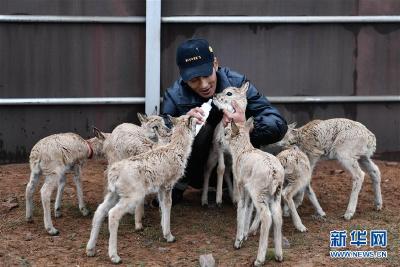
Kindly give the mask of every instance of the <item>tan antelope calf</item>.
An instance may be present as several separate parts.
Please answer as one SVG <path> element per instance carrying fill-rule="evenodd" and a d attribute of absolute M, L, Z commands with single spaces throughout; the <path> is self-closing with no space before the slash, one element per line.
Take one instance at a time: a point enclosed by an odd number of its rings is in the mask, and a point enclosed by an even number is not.
<path fill-rule="evenodd" d="M 370 175 L 373 185 L 375 196 L 375 206 L 378 211 L 382 208 L 382 200 L 380 182 L 381 184 L 381 175 L 379 169 L 373 162 L 371 158 L 376 149 L 376 139 L 374 134 L 368 130 L 365 126 L 358 122 L 342 118 L 336 118 L 325 120 L 314 120 L 299 128 L 295 128 L 295 124 L 291 124 L 285 136 L 279 143 L 281 145 L 296 145 L 308 156 L 312 170 L 317 162 L 322 158 L 337 159 L 345 169 L 351 173 L 353 182 L 350 198 L 347 209 L 344 215 L 345 220 L 350 220 L 353 216 L 356 209 L 359 193 L 361 189 L 365 174 L 361 167 Z"/>
<path fill-rule="evenodd" d="M 164 238 L 169 242 L 173 242 L 176 238 L 171 234 L 170 227 L 171 192 L 174 185 L 183 174 L 187 163 L 187 160 L 191 152 L 193 140 L 195 135 L 196 120 L 185 115 L 178 118 L 171 118 L 173 125 L 171 140 L 168 144 L 159 146 L 156 148 L 145 153 L 119 161 L 111 165 L 107 170 L 108 184 L 108 192 L 103 202 L 97 209 L 94 216 L 91 233 L 86 249 L 88 256 L 95 256 L 95 247 L 102 222 L 108 213 L 108 224 L 110 236 L 108 253 L 110 258 L 113 263 L 119 263 L 121 260 L 117 253 L 117 234 L 119 222 L 123 215 L 134 210 L 136 206 L 142 202 L 146 195 L 158 192 L 158 196 L 162 215 L 161 224 Z"/>
<path fill-rule="evenodd" d="M 249 118 L 244 125 L 231 123 L 231 129 L 226 131 L 232 155 L 234 182 L 237 187 L 238 198 L 237 213 L 237 232 L 234 247 L 239 249 L 247 236 L 246 232 L 251 218 L 253 204 L 259 216 L 261 223 L 259 245 L 255 266 L 260 266 L 264 263 L 268 245 L 268 237 L 271 224 L 273 224 L 274 233 L 275 257 L 277 261 L 283 261 L 282 246 L 282 223 L 281 194 L 284 178 L 284 170 L 278 159 L 269 153 L 260 150 L 253 147 L 250 141 L 249 133 L 253 126 L 253 118 Z"/>
<path fill-rule="evenodd" d="M 155 115 L 148 116 L 138 113 L 138 117 L 142 125 L 140 126 L 130 123 L 123 123 L 114 128 L 109 138 L 105 141 L 103 150 L 109 165 L 117 161 L 149 151 L 160 143 L 164 144 L 168 142 L 170 138 L 170 130 L 166 127 L 162 117 Z"/>
<path fill-rule="evenodd" d="M 26 188 L 26 219 L 28 222 L 32 221 L 33 207 L 33 194 L 41 174 L 46 177 L 41 190 L 41 198 L 43 207 L 44 225 L 47 232 L 51 235 L 56 235 L 60 232 L 52 225 L 50 206 L 50 201 L 53 190 L 58 185 L 57 194 L 55 204 L 55 217 L 61 217 L 61 201 L 66 179 L 66 172 L 70 170 L 74 170 L 74 175 L 73 179 L 76 186 L 79 208 L 84 217 L 89 214 L 83 199 L 83 194 L 80 177 L 82 166 L 86 159 L 102 155 L 103 142 L 109 134 L 102 133 L 98 129 L 94 128 L 94 133 L 96 137 L 86 140 L 74 133 L 64 133 L 51 135 L 42 139 L 35 144 L 30 153 L 30 167 L 31 171 L 29 183 Z"/>
<path fill-rule="evenodd" d="M 171 137 L 171 130 L 166 126 L 163 118 L 156 115 L 145 116 L 147 115 L 137 113 L 141 126 L 130 123 L 123 123 L 114 128 L 109 138 L 104 143 L 103 151 L 107 159 L 109 166 L 117 161 L 141 154 L 149 151 L 160 145 L 168 143 Z M 135 213 L 135 230 L 142 230 L 143 228 L 142 220 L 144 213 L 144 202 L 136 206 Z M 154 197 L 149 196 L 150 202 Z"/>
<path fill-rule="evenodd" d="M 236 203 L 235 197 L 230 175 L 231 168 L 230 164 L 225 164 L 225 157 L 231 157 L 231 153 L 228 145 L 225 139 L 225 130 L 222 120 L 215 128 L 213 136 L 213 141 L 206 165 L 204 175 L 203 189 L 201 201 L 203 206 L 208 205 L 208 197 L 209 181 L 212 170 L 217 166 L 217 173 L 216 202 L 217 206 L 221 206 L 222 202 L 222 192 L 223 180 L 226 181 L 232 202 Z M 247 102 L 246 94 L 249 86 L 249 82 L 245 82 L 240 88 L 232 87 L 225 88 L 221 93 L 216 94 L 213 98 L 213 103 L 221 110 L 225 109 L 234 113 L 232 106 L 232 102 L 234 99 L 241 109 L 246 110 Z"/>
<path fill-rule="evenodd" d="M 306 192 L 310 201 L 313 204 L 318 216 L 322 218 L 326 216 L 325 212 L 323 211 L 311 186 L 311 167 L 307 156 L 296 146 L 292 146 L 287 149 L 280 152 L 277 157 L 284 169 L 285 175 L 282 194 L 284 204 L 284 208 L 283 212 L 285 217 L 291 215 L 295 228 L 301 232 L 307 231 L 307 229 L 303 224 L 297 212 L 298 206 L 302 203 L 304 194 Z M 259 217 L 257 213 L 256 216 L 251 227 L 250 228 L 249 233 L 256 234 L 259 224 Z"/>

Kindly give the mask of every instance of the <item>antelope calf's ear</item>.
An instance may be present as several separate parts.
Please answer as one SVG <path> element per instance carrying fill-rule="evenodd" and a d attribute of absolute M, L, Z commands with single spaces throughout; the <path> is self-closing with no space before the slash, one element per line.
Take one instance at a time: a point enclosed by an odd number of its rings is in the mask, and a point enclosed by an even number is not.
<path fill-rule="evenodd" d="M 105 138 L 104 134 L 97 128 L 94 126 L 93 127 L 93 132 L 94 136 L 102 140 L 106 139 Z"/>
<path fill-rule="evenodd" d="M 251 117 L 246 121 L 245 126 L 246 128 L 250 130 L 250 132 L 253 130 L 254 126 L 254 119 L 255 118 Z"/>
<path fill-rule="evenodd" d="M 289 130 L 290 129 L 294 129 L 296 127 L 297 123 L 298 122 L 294 122 L 288 125 Z"/>
<path fill-rule="evenodd" d="M 142 124 L 148 121 L 147 115 L 146 114 L 142 114 L 138 112 L 137 115 L 138 118 L 141 124 Z"/>
<path fill-rule="evenodd" d="M 249 86 L 249 82 L 247 81 L 248 82 L 244 83 L 240 89 L 241 93 L 246 93 L 248 90 Z"/>
<path fill-rule="evenodd" d="M 172 123 L 174 126 L 178 124 L 178 122 L 177 118 L 173 117 L 169 115 L 167 115 L 169 119 Z"/>

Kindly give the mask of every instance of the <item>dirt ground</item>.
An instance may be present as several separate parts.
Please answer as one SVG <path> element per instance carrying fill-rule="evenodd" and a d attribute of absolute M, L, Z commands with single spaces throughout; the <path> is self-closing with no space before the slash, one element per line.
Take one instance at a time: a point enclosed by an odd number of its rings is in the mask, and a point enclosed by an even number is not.
<path fill-rule="evenodd" d="M 319 221 L 312 218 L 314 211 L 307 197 L 298 211 L 303 222 L 308 229 L 307 233 L 296 232 L 290 218 L 284 218 L 283 234 L 290 241 L 290 247 L 284 249 L 284 262 L 278 263 L 273 260 L 273 249 L 270 245 L 265 266 L 400 266 L 399 238 L 400 230 L 400 163 L 376 161 L 382 173 L 383 210 L 378 212 L 373 209 L 373 193 L 370 179 L 366 177 L 359 199 L 356 213 L 352 221 L 346 221 L 341 217 L 346 209 L 351 188 L 351 179 L 349 173 L 343 173 L 341 166 L 334 161 L 325 161 L 318 164 L 313 176 L 313 186 L 322 207 L 327 214 L 327 221 Z M 47 234 L 43 226 L 42 211 L 40 199 L 40 183 L 35 193 L 34 223 L 25 223 L 25 189 L 29 174 L 29 164 L 16 164 L 0 166 L 0 266 L 112 266 L 107 254 L 108 244 L 108 230 L 106 221 L 103 225 L 97 245 L 97 256 L 90 258 L 85 255 L 85 249 L 90 233 L 92 216 L 97 206 L 102 200 L 104 183 L 103 172 L 105 168 L 104 161 L 91 161 L 85 166 L 82 179 L 85 199 L 91 212 L 89 216 L 83 217 L 78 210 L 75 189 L 69 175 L 63 198 L 63 217 L 53 220 L 54 225 L 61 232 L 59 236 L 52 237 Z M 172 207 L 171 227 L 177 241 L 171 244 L 164 242 L 161 231 L 159 210 L 155 208 L 146 208 L 143 232 L 135 232 L 133 215 L 127 215 L 121 220 L 118 237 L 119 254 L 123 261 L 122 266 L 199 266 L 199 255 L 211 253 L 219 266 L 250 266 L 256 257 L 259 236 L 251 236 L 240 250 L 234 250 L 233 245 L 236 228 L 236 215 L 235 208 L 227 202 L 222 208 L 202 208 L 200 204 L 200 190 L 190 190 L 185 193 L 184 203 Z M 387 259 L 331 259 L 329 255 L 330 247 L 330 230 L 345 230 L 349 232 L 354 229 L 368 230 L 375 229 L 386 229 L 388 233 Z M 348 250 L 383 250 L 369 247 L 359 249 L 348 245 Z"/>

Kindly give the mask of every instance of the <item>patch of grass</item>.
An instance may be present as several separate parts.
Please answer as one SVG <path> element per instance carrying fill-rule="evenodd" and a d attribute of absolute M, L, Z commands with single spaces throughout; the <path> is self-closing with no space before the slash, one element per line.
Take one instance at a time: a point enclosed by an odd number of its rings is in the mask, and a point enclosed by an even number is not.
<path fill-rule="evenodd" d="M 192 224 L 191 228 L 193 229 L 191 230 L 197 231 L 209 233 L 213 230 L 215 229 L 210 228 L 210 225 L 206 223 L 202 222 L 199 222 L 197 223 Z M 220 233 L 219 231 L 218 233 Z"/>
<path fill-rule="evenodd" d="M 83 216 L 79 209 L 78 204 L 74 202 L 64 201 L 62 202 L 61 211 L 64 217 L 68 212 L 68 216 L 71 216 L 71 218 L 79 218 L 83 217 Z M 54 211 L 52 210 L 52 216 L 53 214 L 54 216 Z M 54 205 L 54 203 L 51 207 L 53 209 Z"/>
<path fill-rule="evenodd" d="M 43 216 L 43 209 L 41 201 L 39 200 L 38 202 L 36 201 L 33 202 L 33 217 L 34 219 L 40 217 L 42 218 Z"/>
<path fill-rule="evenodd" d="M 95 214 L 94 213 L 98 207 L 102 202 L 96 203 L 90 203 L 86 202 L 86 206 L 89 211 L 91 211 L 91 214 Z"/>
<path fill-rule="evenodd" d="M 307 240 L 304 236 L 304 234 L 294 232 L 291 236 L 288 236 L 291 248 L 300 247 L 304 247 L 309 244 Z"/>
<path fill-rule="evenodd" d="M 72 234 L 68 234 L 67 238 L 72 241 L 74 241 L 76 238 L 77 234 L 75 233 L 70 233 Z"/>
<path fill-rule="evenodd" d="M 143 229 L 143 231 L 137 233 L 141 236 L 147 240 L 156 241 L 160 241 L 162 237 L 161 236 L 161 232 L 159 228 L 157 227 L 152 226 L 148 226 Z"/>
<path fill-rule="evenodd" d="M 292 256 L 292 255 L 294 255 L 289 252 L 285 251 L 285 249 L 283 249 L 283 257 L 284 261 L 289 261 L 293 260 Z"/>
<path fill-rule="evenodd" d="M 365 226 L 356 224 L 357 225 L 349 225 L 346 229 L 349 234 L 352 230 L 365 230 Z"/>
<path fill-rule="evenodd" d="M 391 212 L 387 210 L 384 209 L 380 211 L 374 211 L 369 214 L 371 215 L 370 218 L 375 222 L 380 222 L 381 224 L 385 224 L 389 223 L 390 224 L 398 222 L 399 217 L 395 218 L 395 215 Z"/>
<path fill-rule="evenodd" d="M 399 249 L 400 243 L 400 224 L 396 223 L 391 225 L 387 228 L 388 234 L 388 244 L 387 248 L 388 252 L 388 257 L 387 259 L 389 263 L 393 266 L 399 266 L 400 262 L 400 256 L 398 252 L 399 252 L 400 248 Z"/>
<path fill-rule="evenodd" d="M 225 239 L 226 240 L 233 240 L 234 236 L 233 236 L 230 234 L 226 232 L 220 232 L 221 236 L 220 234 L 220 237 Z"/>
<path fill-rule="evenodd" d="M 27 223 L 24 216 L 25 215 L 21 216 L 20 216 L 14 220 L 6 221 L 4 224 L 5 228 L 9 230 L 14 230 L 18 228 L 20 226 L 24 227 L 26 224 Z"/>
<path fill-rule="evenodd" d="M 20 263 L 20 266 L 25 267 L 30 267 L 31 265 L 29 261 L 25 257 L 21 256 L 19 259 Z"/>
<path fill-rule="evenodd" d="M 200 255 L 212 253 L 206 248 L 204 247 L 200 247 L 196 249 L 196 252 L 200 254 Z"/>
<path fill-rule="evenodd" d="M 184 217 L 187 213 L 188 209 L 189 211 L 191 207 L 189 207 L 182 205 L 178 205 L 174 206 L 171 210 L 171 217 Z"/>
<path fill-rule="evenodd" d="M 134 215 L 129 214 L 125 214 L 127 215 L 124 215 L 121 219 L 119 223 L 120 226 L 129 226 L 129 228 L 133 228 L 134 229 L 135 222 L 134 217 Z"/>
<path fill-rule="evenodd" d="M 108 224 L 103 223 L 100 229 L 99 233 L 99 237 L 106 238 L 108 238 L 109 234 L 108 228 Z"/>
<path fill-rule="evenodd" d="M 266 255 L 266 261 L 271 261 L 275 260 L 275 254 L 273 249 L 268 249 Z"/>

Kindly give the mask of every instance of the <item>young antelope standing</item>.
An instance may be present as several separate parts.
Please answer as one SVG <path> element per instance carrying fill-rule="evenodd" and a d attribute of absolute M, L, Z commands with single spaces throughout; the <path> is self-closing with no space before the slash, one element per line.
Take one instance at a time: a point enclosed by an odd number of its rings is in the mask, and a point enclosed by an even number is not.
<path fill-rule="evenodd" d="M 301 232 L 307 231 L 307 229 L 303 224 L 298 214 L 297 209 L 301 204 L 303 200 L 304 194 L 306 192 L 308 197 L 316 210 L 318 218 L 324 218 L 326 215 L 321 207 L 311 186 L 311 167 L 307 156 L 296 146 L 292 146 L 287 149 L 279 153 L 277 157 L 285 171 L 285 177 L 283 187 L 282 196 L 284 204 L 284 208 L 283 213 L 285 217 L 291 215 L 293 223 L 296 229 Z M 259 217 L 257 213 L 256 216 L 251 227 L 250 228 L 249 233 L 256 234 L 259 224 Z"/>
<path fill-rule="evenodd" d="M 249 133 L 253 127 L 253 118 L 249 118 L 244 125 L 237 125 L 232 121 L 230 133 L 227 129 L 227 138 L 229 142 L 232 155 L 234 182 L 237 187 L 238 198 L 237 213 L 237 232 L 234 247 L 238 249 L 241 247 L 242 243 L 247 237 L 250 222 L 253 209 L 253 203 L 260 218 L 261 224 L 259 244 L 257 258 L 253 265 L 260 266 L 264 263 L 268 244 L 268 237 L 270 228 L 273 223 L 274 234 L 275 258 L 278 262 L 283 260 L 282 247 L 282 223 L 281 194 L 284 178 L 284 170 L 278 159 L 272 155 L 255 148 L 251 145 Z"/>
<path fill-rule="evenodd" d="M 375 206 L 378 211 L 382 208 L 382 200 L 380 182 L 381 184 L 381 175 L 379 169 L 373 162 L 371 158 L 376 149 L 376 139 L 374 134 L 368 130 L 365 126 L 358 122 L 342 118 L 324 120 L 314 120 L 301 127 L 296 129 L 294 124 L 290 125 L 285 137 L 278 143 L 283 146 L 295 144 L 308 156 L 312 170 L 317 162 L 322 158 L 337 159 L 345 169 L 351 173 L 353 182 L 350 198 L 344 218 L 349 221 L 353 216 L 356 209 L 359 193 L 361 189 L 365 174 L 361 167 L 370 175 L 373 185 L 375 197 Z"/>
<path fill-rule="evenodd" d="M 183 174 L 190 154 L 195 132 L 196 120 L 185 115 L 178 118 L 171 118 L 173 125 L 171 140 L 168 144 L 161 146 L 142 154 L 122 160 L 111 165 L 107 170 L 108 184 L 108 192 L 103 202 L 97 209 L 94 216 L 91 233 L 86 249 L 88 256 L 95 256 L 95 246 L 102 222 L 108 213 L 108 224 L 110 236 L 108 253 L 110 258 L 113 263 L 119 263 L 121 260 L 117 253 L 117 234 L 119 222 L 123 215 L 134 210 L 136 206 L 142 202 L 146 195 L 158 192 L 158 196 L 162 215 L 161 224 L 164 238 L 169 242 L 173 242 L 176 238 L 171 234 L 170 227 L 170 212 L 172 201 L 171 196 L 171 192 L 174 185 Z"/>
<path fill-rule="evenodd" d="M 61 201 L 66 179 L 66 172 L 70 170 L 74 170 L 74 175 L 73 179 L 76 186 L 79 208 L 82 214 L 86 217 L 89 213 L 83 199 L 83 194 L 80 177 L 82 166 L 86 159 L 102 155 L 102 150 L 103 142 L 109 134 L 101 133 L 98 129 L 94 128 L 94 133 L 96 137 L 86 140 L 74 133 L 64 133 L 51 135 L 42 139 L 33 146 L 30 155 L 30 167 L 31 171 L 29 183 L 26 188 L 26 220 L 31 223 L 33 212 L 33 194 L 41 174 L 46 177 L 41 190 L 41 198 L 43 207 L 44 225 L 47 232 L 51 235 L 56 235 L 60 232 L 52 225 L 50 206 L 50 201 L 53 190 L 58 185 L 56 200 L 54 209 L 56 218 L 61 216 Z"/>
<path fill-rule="evenodd" d="M 236 204 L 235 194 L 230 175 L 231 169 L 231 164 L 226 164 L 225 159 L 231 157 L 230 149 L 225 139 L 225 130 L 222 120 L 216 127 L 214 131 L 212 147 L 209 154 L 205 169 L 202 196 L 201 201 L 203 206 L 208 206 L 208 201 L 209 181 L 212 170 L 217 166 L 217 187 L 216 202 L 217 206 L 222 206 L 222 193 L 223 181 L 226 181 L 232 202 Z M 221 93 L 216 94 L 213 98 L 213 103 L 221 110 L 226 109 L 229 111 L 233 112 L 232 101 L 234 100 L 242 110 L 246 110 L 247 104 L 247 99 L 246 95 L 249 86 L 249 82 L 245 82 L 240 88 L 232 87 L 225 88 Z"/>

